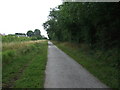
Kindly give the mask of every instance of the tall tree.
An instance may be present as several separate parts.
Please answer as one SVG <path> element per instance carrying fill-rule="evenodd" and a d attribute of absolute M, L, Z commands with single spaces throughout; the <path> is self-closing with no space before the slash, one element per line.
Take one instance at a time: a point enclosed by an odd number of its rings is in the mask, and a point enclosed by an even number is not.
<path fill-rule="evenodd" d="M 90 2 L 84 3 L 78 3 L 66 2 L 61 5 L 60 5 L 56 8 L 51 9 L 48 21 L 46 21 L 43 25 L 48 34 L 49 38 L 53 40 L 64 41 L 66 41 L 78 43 L 85 43 L 89 45 L 90 47 L 95 48 L 108 49 L 106 48 L 116 47 L 120 46 L 120 30 L 119 32 L 120 24 L 119 26 L 120 20 L 120 7 L 119 3 L 94 3 Z"/>

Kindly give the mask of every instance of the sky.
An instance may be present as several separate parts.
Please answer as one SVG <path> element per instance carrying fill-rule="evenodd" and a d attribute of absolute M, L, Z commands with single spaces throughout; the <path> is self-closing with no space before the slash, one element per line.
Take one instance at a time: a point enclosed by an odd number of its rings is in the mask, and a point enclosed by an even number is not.
<path fill-rule="evenodd" d="M 62 4 L 62 0 L 0 0 L 0 33 L 3 34 L 3 33 L 8 34 L 23 33 L 27 33 L 28 29 L 29 30 L 35 31 L 33 30 L 38 29 L 41 31 L 41 34 L 47 37 L 47 34 L 42 25 L 45 21 L 47 21 L 48 18 L 47 18 L 49 14 L 50 8 L 53 8 L 61 4 Z"/>

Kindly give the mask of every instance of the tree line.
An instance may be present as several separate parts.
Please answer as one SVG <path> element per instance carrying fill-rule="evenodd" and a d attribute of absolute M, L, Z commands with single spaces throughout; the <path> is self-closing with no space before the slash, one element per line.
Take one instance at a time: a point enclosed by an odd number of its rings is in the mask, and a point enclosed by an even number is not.
<path fill-rule="evenodd" d="M 41 33 L 39 29 L 35 29 L 34 31 L 30 30 L 28 30 L 26 34 L 24 33 L 19 33 L 4 35 L 2 36 L 2 40 L 3 44 L 5 42 L 16 42 L 27 41 L 34 40 L 47 39 L 44 35 L 41 35 Z M 27 36 L 27 37 L 26 38 L 26 36 Z"/>
<path fill-rule="evenodd" d="M 28 37 L 32 37 L 33 40 L 46 39 L 47 39 L 45 36 L 41 35 L 41 31 L 39 29 L 35 29 L 34 32 L 31 30 L 27 31 L 27 33 L 26 33 Z"/>
<path fill-rule="evenodd" d="M 115 3 L 109 2 L 110 3 L 101 2 L 103 3 L 83 2 L 79 3 L 75 2 L 64 2 L 63 4 L 56 7 L 50 10 L 48 21 L 46 21 L 43 25 L 48 34 L 49 39 L 59 41 L 66 41 L 74 43 L 85 43 L 91 47 L 92 48 L 108 49 L 114 47 L 119 47 L 120 45 L 120 3 Z"/>

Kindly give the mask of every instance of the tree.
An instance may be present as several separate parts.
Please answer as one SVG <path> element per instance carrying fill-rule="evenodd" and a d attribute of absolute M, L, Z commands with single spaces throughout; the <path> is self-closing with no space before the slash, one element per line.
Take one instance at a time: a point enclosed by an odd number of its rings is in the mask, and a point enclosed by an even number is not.
<path fill-rule="evenodd" d="M 48 20 L 43 25 L 48 34 L 48 37 L 53 40 L 62 41 L 67 41 L 77 43 L 84 43 L 88 45 L 93 48 L 95 48 L 108 49 L 112 47 L 116 47 L 120 46 L 120 31 L 119 33 L 120 24 L 119 26 L 120 20 L 120 7 L 119 3 L 102 3 L 84 2 L 80 3 L 64 2 L 63 4 L 58 6 L 58 7 L 51 9 Z"/>
<path fill-rule="evenodd" d="M 34 36 L 34 32 L 31 30 L 30 29 L 27 33 L 27 36 L 31 37 Z"/>
<path fill-rule="evenodd" d="M 39 29 L 35 29 L 34 32 L 35 37 L 36 36 L 40 36 L 41 34 L 40 30 Z"/>
<path fill-rule="evenodd" d="M 41 39 L 42 38 L 41 33 L 39 29 L 35 29 L 34 31 L 34 35 L 37 39 Z"/>

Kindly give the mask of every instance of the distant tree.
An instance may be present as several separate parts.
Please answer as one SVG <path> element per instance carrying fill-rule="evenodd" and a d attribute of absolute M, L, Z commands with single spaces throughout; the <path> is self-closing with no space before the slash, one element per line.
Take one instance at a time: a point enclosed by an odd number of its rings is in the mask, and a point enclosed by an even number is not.
<path fill-rule="evenodd" d="M 31 37 L 34 36 L 34 32 L 31 30 L 30 29 L 27 33 L 27 36 Z"/>
<path fill-rule="evenodd" d="M 35 29 L 34 31 L 34 35 L 37 39 L 41 39 L 42 38 L 41 33 L 39 29 Z"/>
<path fill-rule="evenodd" d="M 40 30 L 39 29 L 35 29 L 34 32 L 35 37 L 36 36 L 40 36 L 41 34 Z"/>

